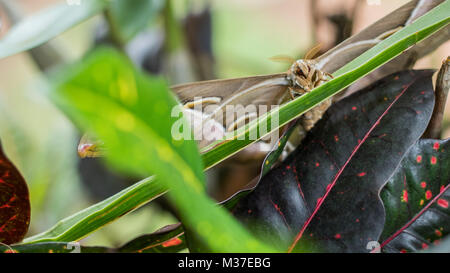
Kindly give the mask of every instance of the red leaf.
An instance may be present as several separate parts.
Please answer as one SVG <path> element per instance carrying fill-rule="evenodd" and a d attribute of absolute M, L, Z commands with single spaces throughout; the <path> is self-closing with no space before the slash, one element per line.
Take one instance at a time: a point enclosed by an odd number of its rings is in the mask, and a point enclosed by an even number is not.
<path fill-rule="evenodd" d="M 8 159 L 5 155 L 0 144 L 0 242 L 4 244 L 13 244 L 21 241 L 27 232 L 29 226 L 30 216 L 30 206 L 28 189 L 25 180 L 13 164 Z"/>

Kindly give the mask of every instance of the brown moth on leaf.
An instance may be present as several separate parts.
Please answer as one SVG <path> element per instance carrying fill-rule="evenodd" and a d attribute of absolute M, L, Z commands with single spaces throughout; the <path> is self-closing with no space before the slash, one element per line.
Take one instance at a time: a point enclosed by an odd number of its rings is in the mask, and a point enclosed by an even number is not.
<path fill-rule="evenodd" d="M 206 127 L 211 135 L 198 141 L 201 151 L 205 152 L 211 148 L 210 144 L 224 137 L 226 133 L 234 131 L 260 116 L 264 112 L 260 109 L 270 111 L 272 106 L 278 106 L 290 99 L 303 95 L 331 78 L 333 73 L 361 54 L 412 22 L 423 14 L 440 4 L 444 0 L 431 0 L 427 1 L 413 0 L 399 8 L 315 59 L 311 59 L 318 50 L 314 48 L 302 59 L 294 61 L 287 72 L 275 74 L 231 79 L 203 81 L 184 84 L 173 86 L 172 89 L 184 107 L 184 113 L 193 128 L 194 134 L 199 133 Z M 323 102 L 303 115 L 300 119 L 301 127 L 298 134 L 291 136 L 294 147 L 302 139 L 306 131 L 310 130 L 337 97 Z M 240 105 L 245 110 L 238 113 L 227 114 L 226 107 Z M 407 51 L 422 52 L 417 56 L 422 56 L 429 52 L 415 46 Z M 403 62 L 395 69 L 387 69 L 381 74 L 404 69 Z M 446 40 L 439 39 L 432 42 L 432 47 L 436 47 Z M 99 156 L 99 153 L 89 151 L 85 156 Z M 260 149 L 268 147 L 264 145 L 260 143 Z M 442 31 L 448 32 L 449 27 L 445 27 Z"/>

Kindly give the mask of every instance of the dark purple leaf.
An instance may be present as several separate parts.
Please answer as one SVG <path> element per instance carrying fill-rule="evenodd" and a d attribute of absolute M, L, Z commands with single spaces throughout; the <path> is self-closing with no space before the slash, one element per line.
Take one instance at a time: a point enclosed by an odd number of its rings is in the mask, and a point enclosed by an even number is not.
<path fill-rule="evenodd" d="M 28 189 L 25 180 L 16 168 L 9 160 L 4 153 L 0 144 L 0 243 L 7 244 L 11 244 L 19 242 L 23 239 L 28 230 L 30 218 L 30 205 Z"/>
<path fill-rule="evenodd" d="M 141 236 L 131 241 L 118 249 L 119 252 L 132 253 L 175 253 L 187 247 L 184 237 L 184 232 L 183 228 L 181 224 L 173 224 L 165 227 L 151 234 Z"/>
<path fill-rule="evenodd" d="M 431 78 L 433 71 L 407 71 L 391 75 L 333 105 L 322 119 L 307 136 L 300 146 L 286 159 L 284 163 L 271 171 L 264 177 L 254 191 L 239 201 L 233 212 L 254 234 L 267 242 L 290 251 L 357 252 L 368 252 L 366 247 L 369 242 L 378 240 L 384 226 L 385 213 L 379 194 L 380 190 L 392 175 L 404 156 L 425 130 L 433 108 L 434 100 Z"/>
<path fill-rule="evenodd" d="M 269 152 L 265 158 L 261 167 L 261 172 L 257 182 L 248 188 L 239 191 L 220 203 L 221 205 L 230 210 L 234 207 L 241 198 L 245 196 L 249 193 L 254 189 L 256 185 L 258 185 L 263 176 L 269 172 L 279 161 L 280 157 L 282 154 L 290 137 L 296 128 L 298 124 L 298 119 L 288 124 L 284 130 L 284 131 L 274 147 L 273 147 L 271 152 Z"/>
<path fill-rule="evenodd" d="M 449 185 L 450 181 L 450 139 L 444 140 L 434 140 L 427 139 L 418 141 L 410 150 L 395 173 L 383 189 L 381 195 L 386 211 L 386 223 L 380 241 L 383 252 L 412 252 L 422 250 L 439 243 L 450 231 L 450 211 L 449 207 L 450 197 Z"/>

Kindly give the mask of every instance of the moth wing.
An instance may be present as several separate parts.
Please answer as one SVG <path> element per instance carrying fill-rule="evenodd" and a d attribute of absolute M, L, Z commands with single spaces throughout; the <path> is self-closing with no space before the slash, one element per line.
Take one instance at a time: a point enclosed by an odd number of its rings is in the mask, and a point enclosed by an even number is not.
<path fill-rule="evenodd" d="M 289 83 L 286 78 L 286 73 L 221 80 L 204 81 L 173 86 L 172 89 L 176 94 L 181 102 L 186 108 L 187 116 L 194 128 L 194 133 L 204 134 L 199 142 L 200 148 L 204 147 L 217 140 L 227 132 L 235 130 L 264 113 L 270 111 L 273 105 L 279 105 L 287 99 Z M 212 133 L 208 131 L 209 128 L 214 128 Z M 210 140 L 211 134 L 216 135 Z"/>
<path fill-rule="evenodd" d="M 369 26 L 357 34 L 352 36 L 314 60 L 316 60 L 320 69 L 325 72 L 333 73 L 355 58 L 374 46 L 382 40 L 388 37 L 404 26 L 409 24 L 420 16 L 445 1 L 442 0 L 429 0 L 427 1 L 413 0 L 400 7 Z M 415 46 L 419 56 L 422 56 L 428 53 L 425 49 L 430 47 L 427 42 Z M 448 36 L 440 35 L 441 38 L 434 36 L 439 41 L 433 43 L 434 48 L 446 41 Z M 442 30 L 448 32 L 450 27 Z M 436 39 L 428 39 L 429 43 Z M 423 48 L 420 48 L 423 44 L 427 45 Z M 396 72 L 391 70 L 391 73 Z"/>

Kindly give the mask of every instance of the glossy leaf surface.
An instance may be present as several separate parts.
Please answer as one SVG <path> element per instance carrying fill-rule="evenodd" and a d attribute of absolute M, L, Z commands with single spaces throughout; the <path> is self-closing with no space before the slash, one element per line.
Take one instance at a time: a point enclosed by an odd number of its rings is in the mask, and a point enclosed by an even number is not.
<path fill-rule="evenodd" d="M 332 106 L 324 117 L 308 135 L 299 147 L 282 164 L 267 174 L 253 192 L 239 201 L 233 212 L 244 223 L 258 236 L 276 245 L 297 251 L 305 250 L 335 252 L 365 252 L 367 243 L 378 239 L 384 226 L 384 209 L 378 193 L 393 173 L 409 149 L 423 133 L 429 120 L 434 104 L 434 97 L 431 80 L 432 71 L 407 71 L 389 76 L 361 91 Z"/>
<path fill-rule="evenodd" d="M 7 244 L 11 244 L 19 242 L 23 239 L 28 230 L 30 219 L 30 205 L 28 188 L 24 179 L 18 170 L 6 156 L 3 151 L 2 147 L 0 142 L 0 243 Z"/>
<path fill-rule="evenodd" d="M 450 231 L 450 211 L 449 207 L 450 197 L 449 185 L 450 181 L 450 139 L 441 140 L 421 139 L 411 149 L 403 160 L 399 168 L 383 189 L 381 195 L 386 211 L 386 223 L 380 241 L 383 252 L 413 252 L 428 248 L 439 243 Z"/>

